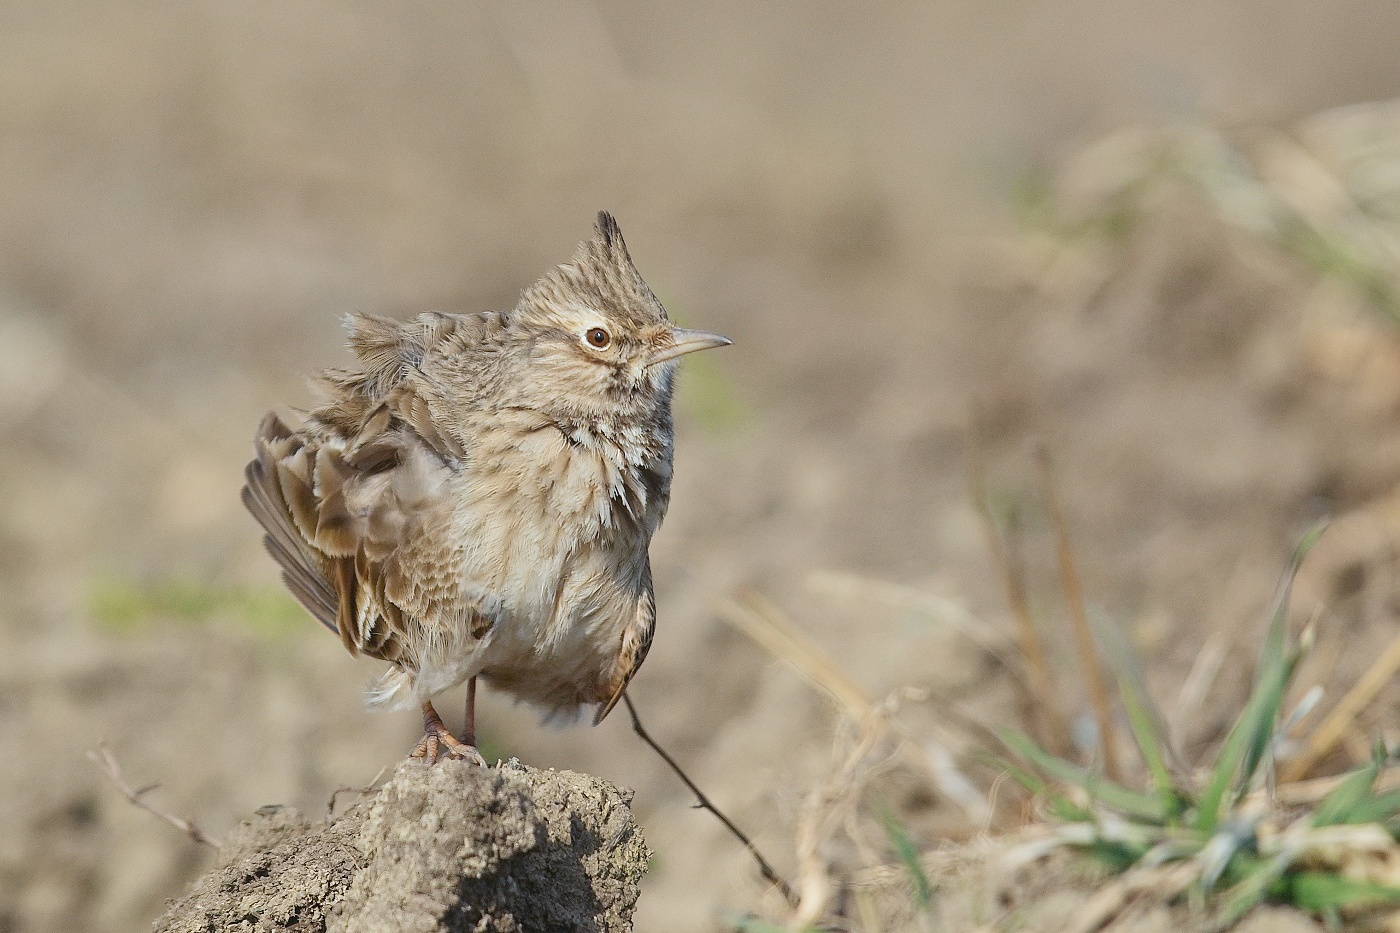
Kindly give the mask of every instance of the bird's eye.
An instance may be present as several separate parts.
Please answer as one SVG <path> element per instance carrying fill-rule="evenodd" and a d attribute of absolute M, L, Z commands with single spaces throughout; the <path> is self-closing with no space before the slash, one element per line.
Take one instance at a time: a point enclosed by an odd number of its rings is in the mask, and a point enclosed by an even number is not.
<path fill-rule="evenodd" d="M 596 327 L 589 330 L 585 333 L 585 338 L 588 344 L 594 348 L 601 349 L 608 347 L 612 339 L 608 331 L 602 328 Z"/>

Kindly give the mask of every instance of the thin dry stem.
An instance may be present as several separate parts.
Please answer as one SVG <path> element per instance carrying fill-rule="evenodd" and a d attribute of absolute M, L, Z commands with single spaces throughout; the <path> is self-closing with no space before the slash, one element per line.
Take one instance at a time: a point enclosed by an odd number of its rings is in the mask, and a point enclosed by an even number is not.
<path fill-rule="evenodd" d="M 836 665 L 806 639 L 771 602 L 754 591 L 746 590 L 739 594 L 739 602 L 723 602 L 717 607 L 720 617 L 745 634 L 776 657 L 784 661 L 817 688 L 827 694 L 856 721 L 861 721 L 874 706 L 874 701 Z"/>
<path fill-rule="evenodd" d="M 724 602 L 717 607 L 720 617 L 788 664 L 817 689 L 829 695 L 853 722 L 862 723 L 880 706 L 802 634 L 777 607 L 757 593 L 746 591 L 740 594 L 740 602 Z M 890 728 L 899 740 L 898 749 L 905 760 L 925 774 L 948 799 L 963 810 L 976 825 L 989 818 L 990 811 L 984 796 L 968 792 L 974 785 L 951 764 L 951 755 L 938 762 L 923 745 L 891 721 Z M 986 733 L 985 727 L 976 726 L 980 733 Z"/>
<path fill-rule="evenodd" d="M 87 757 L 102 769 L 121 794 L 131 803 L 175 827 L 196 842 L 217 849 L 221 846 L 220 842 L 203 831 L 192 821 L 175 815 L 146 801 L 143 797 L 160 785 L 154 784 L 138 789 L 133 788 L 125 781 L 120 766 L 105 741 L 95 750 L 87 751 Z"/>
<path fill-rule="evenodd" d="M 1016 624 L 1019 649 L 1024 660 L 1030 689 L 1022 688 L 1026 707 L 1032 721 L 1040 724 L 1039 737 L 1049 749 L 1062 756 L 1071 753 L 1072 743 L 1068 720 L 1061 705 L 1048 662 L 1031 610 L 1021 566 L 999 529 L 990 507 L 975 418 L 970 424 L 968 432 L 969 470 L 969 495 L 982 522 L 994 563 L 1002 582 Z"/>
<path fill-rule="evenodd" d="M 1217 679 L 1229 647 L 1229 637 L 1224 631 L 1215 631 L 1199 652 L 1180 690 L 1171 723 L 1171 730 L 1178 738 L 1179 744 L 1184 748 L 1188 733 L 1188 725 L 1194 723 L 1211 688 Z"/>
<path fill-rule="evenodd" d="M 1400 668 L 1400 636 L 1396 636 L 1381 655 L 1338 703 L 1333 710 L 1306 739 L 1300 753 L 1281 768 L 1281 782 L 1295 781 L 1303 777 L 1346 736 L 1360 714 L 1374 699 L 1389 680 Z"/>
<path fill-rule="evenodd" d="M 878 602 L 900 611 L 920 613 L 955 631 L 989 655 L 1012 676 L 1023 682 L 1023 689 L 1029 686 L 1024 662 L 1013 643 L 964 607 L 953 601 L 913 587 L 846 572 L 819 571 L 808 574 L 806 584 L 813 592 L 862 602 Z"/>
<path fill-rule="evenodd" d="M 1116 736 L 1113 724 L 1110 696 L 1094 642 L 1085 606 L 1082 585 L 1055 479 L 1051 459 L 1047 448 L 1041 446 L 1037 453 L 1046 507 L 1055 532 L 1063 589 L 1073 624 L 1072 628 L 1089 697 L 1097 723 L 1105 773 L 1111 780 L 1121 780 Z"/>
<path fill-rule="evenodd" d="M 628 694 L 624 691 L 622 698 L 630 716 L 634 731 L 672 770 L 695 796 L 700 807 L 712 813 L 741 843 L 755 860 L 763 877 L 778 889 L 790 906 L 796 906 L 797 902 L 791 887 L 772 867 L 748 836 L 735 825 L 722 811 L 718 809 L 690 778 L 677 762 L 653 739 L 645 729 Z"/>
<path fill-rule="evenodd" d="M 858 733 L 837 769 L 812 791 L 805 800 L 796 826 L 796 851 L 799 865 L 798 900 L 789 926 L 802 930 L 817 922 L 824 914 L 832 892 L 832 879 L 822 850 L 855 807 L 865 786 L 879 765 L 874 760 L 875 748 L 888 736 L 890 723 L 888 703 L 873 705 L 858 722 Z"/>
<path fill-rule="evenodd" d="M 1198 867 L 1189 861 L 1134 870 L 1105 885 L 1091 897 L 1076 915 L 1067 933 L 1096 933 L 1120 915 L 1130 906 L 1141 901 L 1157 904 L 1169 902 L 1180 896 L 1198 875 Z"/>
<path fill-rule="evenodd" d="M 358 787 L 347 785 L 342 785 L 332 792 L 327 805 L 327 821 L 329 822 L 334 813 L 337 800 L 342 793 L 348 793 L 362 796 L 374 792 L 379 781 L 388 770 L 388 765 L 379 770 L 375 776 L 366 784 Z"/>
<path fill-rule="evenodd" d="M 1274 798 L 1278 805 L 1285 807 L 1316 805 L 1351 775 L 1341 774 L 1332 776 L 1281 784 L 1275 789 Z M 1377 794 L 1400 789 L 1400 769 L 1390 769 L 1382 772 L 1377 778 L 1373 788 Z"/>

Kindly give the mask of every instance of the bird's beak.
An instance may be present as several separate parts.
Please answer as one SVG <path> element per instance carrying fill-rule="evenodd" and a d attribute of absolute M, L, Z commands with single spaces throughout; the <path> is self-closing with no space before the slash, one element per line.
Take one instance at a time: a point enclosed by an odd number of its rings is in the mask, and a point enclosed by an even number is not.
<path fill-rule="evenodd" d="M 676 327 L 671 332 L 673 343 L 657 350 L 650 356 L 647 366 L 655 365 L 695 351 L 730 345 L 734 342 L 726 337 L 715 333 Z"/>

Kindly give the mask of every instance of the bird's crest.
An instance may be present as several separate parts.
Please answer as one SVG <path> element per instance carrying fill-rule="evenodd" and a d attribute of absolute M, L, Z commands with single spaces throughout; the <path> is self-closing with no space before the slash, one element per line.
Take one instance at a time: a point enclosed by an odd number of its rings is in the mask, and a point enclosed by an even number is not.
<path fill-rule="evenodd" d="M 596 217 L 595 226 L 596 240 L 603 255 L 619 266 L 632 267 L 632 262 L 619 226 L 615 218 L 608 211 L 600 211 Z"/>
<path fill-rule="evenodd" d="M 603 211 L 597 215 L 594 236 L 580 244 L 571 262 L 557 267 L 528 288 L 522 296 L 520 305 L 523 310 L 537 304 L 583 301 L 622 317 L 630 318 L 639 325 L 667 319 L 664 309 L 634 266 L 617 221 L 610 213 Z"/>

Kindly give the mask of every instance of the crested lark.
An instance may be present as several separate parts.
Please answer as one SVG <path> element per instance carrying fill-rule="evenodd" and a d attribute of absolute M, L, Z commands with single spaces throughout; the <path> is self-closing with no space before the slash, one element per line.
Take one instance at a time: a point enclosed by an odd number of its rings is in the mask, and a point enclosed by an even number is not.
<path fill-rule="evenodd" d="M 339 635 L 347 651 L 391 662 L 370 695 L 371 706 L 422 706 L 425 735 L 412 754 L 432 762 L 442 754 L 481 760 L 474 747 L 474 696 L 477 677 L 560 718 L 596 703 L 595 725 L 608 714 L 645 658 L 653 636 L 656 615 L 647 547 L 667 508 L 672 471 L 672 382 L 675 363 L 685 353 L 731 343 L 717 334 L 675 327 L 634 267 L 614 218 L 601 212 L 594 237 L 581 245 L 574 259 L 530 286 L 510 313 L 422 314 L 408 323 L 356 313 L 346 321 L 358 368 L 329 370 L 319 380 L 329 399 L 294 429 L 270 413 L 256 432 L 256 458 L 247 466 L 243 502 L 267 532 L 265 542 L 292 593 L 310 613 Z M 432 707 L 433 694 L 468 683 L 466 741 L 454 738 Z"/>

